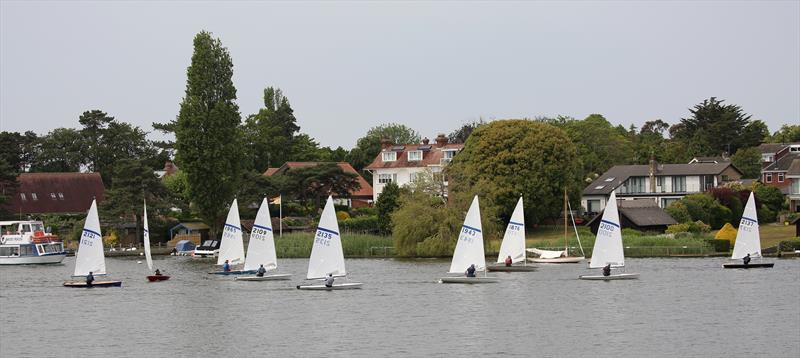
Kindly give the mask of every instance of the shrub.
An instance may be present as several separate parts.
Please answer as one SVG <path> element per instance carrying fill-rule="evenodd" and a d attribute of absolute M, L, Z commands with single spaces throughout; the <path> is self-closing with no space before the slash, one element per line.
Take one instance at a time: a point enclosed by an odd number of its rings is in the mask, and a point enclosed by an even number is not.
<path fill-rule="evenodd" d="M 378 213 L 377 209 L 373 207 L 368 207 L 364 206 L 366 207 L 357 207 L 352 209 L 351 212 L 351 217 L 368 216 L 377 215 Z"/>
<path fill-rule="evenodd" d="M 623 228 L 621 232 L 622 236 L 625 237 L 639 237 L 644 235 L 642 232 L 634 229 L 628 228 Z"/>
<path fill-rule="evenodd" d="M 710 232 L 710 226 L 700 221 L 696 221 L 694 222 L 690 222 L 682 223 L 671 225 L 667 228 L 666 233 L 676 234 L 685 232 L 690 233 L 697 234 Z"/>
<path fill-rule="evenodd" d="M 668 208 L 667 206 L 666 212 L 675 220 L 679 223 L 682 223 L 691 221 L 691 217 L 685 204 L 679 201 L 672 203 Z"/>
<path fill-rule="evenodd" d="M 358 232 L 371 233 L 376 234 L 380 232 L 379 225 L 379 220 L 377 216 L 363 216 L 359 217 L 354 217 L 344 221 L 340 221 L 339 224 L 341 229 L 346 230 Z"/>
<path fill-rule="evenodd" d="M 800 250 L 800 239 L 795 239 L 793 240 L 786 240 L 782 241 L 779 243 L 779 247 L 780 251 L 789 251 Z"/>
<path fill-rule="evenodd" d="M 757 185 L 754 189 L 755 195 L 759 202 L 762 206 L 766 206 L 769 210 L 773 212 L 777 212 L 781 210 L 784 205 L 786 201 L 784 196 L 781 192 L 781 190 L 777 187 L 766 185 Z"/>
<path fill-rule="evenodd" d="M 713 247 L 715 252 L 729 252 L 731 247 L 731 241 L 727 240 L 723 240 L 716 239 L 712 240 L 708 240 L 708 243 Z"/>
<path fill-rule="evenodd" d="M 757 209 L 757 213 L 758 219 L 760 223 L 768 223 L 775 222 L 777 218 L 777 212 L 770 209 L 767 205 L 763 204 L 760 208 Z"/>
<path fill-rule="evenodd" d="M 350 216 L 348 212 L 344 211 L 337 211 L 336 214 L 337 220 L 340 222 L 350 219 Z"/>
<path fill-rule="evenodd" d="M 416 255 L 423 257 L 450 257 L 454 252 L 456 240 L 451 240 L 443 239 L 438 236 L 432 236 L 416 244 Z"/>
<path fill-rule="evenodd" d="M 737 231 L 730 223 L 726 223 L 717 233 L 715 236 L 715 240 L 725 240 L 731 243 L 735 242 Z"/>
<path fill-rule="evenodd" d="M 117 244 L 118 242 L 118 237 L 116 231 L 111 230 L 107 236 L 103 236 L 102 240 L 103 240 L 104 247 L 111 247 Z"/>
<path fill-rule="evenodd" d="M 391 221 L 394 223 L 392 232 L 394 240 L 395 253 L 399 256 L 403 256 L 407 257 L 417 255 L 418 243 L 428 238 L 434 237 L 439 231 L 444 210 L 442 201 L 438 199 L 421 192 L 407 192 L 400 195 L 400 206 L 391 216 Z M 445 236 L 439 235 L 439 237 L 449 237 Z M 429 243 L 430 246 L 435 243 Z"/>

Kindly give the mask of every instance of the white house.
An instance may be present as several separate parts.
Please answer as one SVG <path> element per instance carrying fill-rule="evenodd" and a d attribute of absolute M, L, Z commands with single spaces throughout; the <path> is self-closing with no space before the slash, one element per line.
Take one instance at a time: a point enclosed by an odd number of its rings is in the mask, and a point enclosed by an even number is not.
<path fill-rule="evenodd" d="M 377 200 L 385 185 L 392 182 L 400 186 L 408 184 L 415 180 L 417 176 L 429 169 L 432 173 L 440 173 L 459 151 L 463 149 L 463 144 L 448 143 L 448 139 L 441 133 L 436 139 L 436 144 L 430 144 L 427 138 L 423 140 L 421 144 L 401 144 L 397 145 L 387 141 L 382 141 L 382 149 L 371 164 L 366 167 L 373 175 L 373 200 Z M 443 188 L 447 188 L 447 183 L 442 176 Z"/>

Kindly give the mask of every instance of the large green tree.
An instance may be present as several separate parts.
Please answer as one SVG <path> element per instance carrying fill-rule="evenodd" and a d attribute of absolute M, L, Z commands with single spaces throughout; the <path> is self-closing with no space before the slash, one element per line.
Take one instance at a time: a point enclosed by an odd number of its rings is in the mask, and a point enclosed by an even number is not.
<path fill-rule="evenodd" d="M 450 143 L 465 143 L 468 138 L 473 131 L 480 126 L 487 123 L 482 119 L 481 119 L 463 124 L 462 126 L 452 132 L 448 135 L 448 139 Z"/>
<path fill-rule="evenodd" d="M 219 39 L 213 39 L 210 33 L 203 31 L 194 37 L 194 51 L 190 65 L 187 70 L 187 81 L 185 93 L 175 125 L 177 158 L 182 171 L 186 173 L 188 194 L 198 214 L 211 225 L 215 232 L 221 225 L 225 212 L 237 189 L 242 169 L 241 161 L 240 118 L 239 109 L 236 103 L 236 90 L 232 81 L 233 65 L 231 57 L 227 49 L 223 47 Z"/>
<path fill-rule="evenodd" d="M 750 147 L 759 145 L 768 134 L 766 125 L 760 121 L 751 121 L 751 116 L 745 113 L 740 106 L 732 104 L 726 104 L 721 100 L 711 97 L 689 110 L 692 116 L 681 119 L 680 123 L 669 129 L 673 138 L 683 143 L 685 150 L 689 156 L 704 155 L 716 156 L 724 152 L 729 153 L 734 153 L 740 148 Z"/>
<path fill-rule="evenodd" d="M 418 132 L 411 128 L 401 124 L 389 123 L 374 127 L 368 130 L 365 136 L 357 140 L 356 146 L 350 152 L 346 160 L 359 172 L 373 161 L 381 150 L 381 140 L 386 139 L 395 144 L 402 144 L 419 143 L 421 138 Z M 371 173 L 366 172 L 362 174 L 368 182 L 372 180 Z"/>
<path fill-rule="evenodd" d="M 276 167 L 292 159 L 293 151 L 296 151 L 296 135 L 300 128 L 295 117 L 288 99 L 279 88 L 268 87 L 263 92 L 264 108 L 260 109 L 258 113 L 248 116 L 244 126 L 245 140 L 249 149 L 247 155 L 252 164 L 252 168 L 262 172 L 269 167 Z"/>
<path fill-rule="evenodd" d="M 74 129 L 68 128 L 57 128 L 37 140 L 36 153 L 32 161 L 30 171 L 33 172 L 79 172 L 84 161 L 81 154 L 84 153 L 84 143 L 83 138 L 80 132 Z"/>
<path fill-rule="evenodd" d="M 580 174 L 583 179 L 596 174 L 601 174 L 614 165 L 632 163 L 634 158 L 634 148 L 628 135 L 628 131 L 621 127 L 615 127 L 600 114 L 593 114 L 582 120 L 578 120 L 562 117 L 554 121 L 550 122 L 564 130 L 574 144 L 583 167 Z"/>
<path fill-rule="evenodd" d="M 549 124 L 525 120 L 501 120 L 477 128 L 470 136 L 462 152 L 458 154 L 448 168 L 450 179 L 450 195 L 463 196 L 464 211 L 473 195 L 480 195 L 483 211 L 495 211 L 502 221 L 507 221 L 521 194 L 526 199 L 526 218 L 528 223 L 535 224 L 547 218 L 556 218 L 563 210 L 562 200 L 564 187 L 568 188 L 572 198 L 578 198 L 582 188 L 580 163 L 576 147 L 564 131 Z"/>
<path fill-rule="evenodd" d="M 740 148 L 731 158 L 731 163 L 743 173 L 743 178 L 748 178 L 755 179 L 759 178 L 761 171 L 761 151 L 756 147 L 752 147 L 748 148 Z"/>
<path fill-rule="evenodd" d="M 800 142 L 800 125 L 791 125 L 785 124 L 769 138 L 769 142 L 774 143 L 781 143 Z"/>
<path fill-rule="evenodd" d="M 284 190 L 302 201 L 312 201 L 316 208 L 320 208 L 324 198 L 330 195 L 335 195 L 339 197 L 349 197 L 351 191 L 360 189 L 360 185 L 357 179 L 358 174 L 345 172 L 335 163 L 323 163 L 318 165 L 291 169 L 286 172 L 285 185 Z"/>

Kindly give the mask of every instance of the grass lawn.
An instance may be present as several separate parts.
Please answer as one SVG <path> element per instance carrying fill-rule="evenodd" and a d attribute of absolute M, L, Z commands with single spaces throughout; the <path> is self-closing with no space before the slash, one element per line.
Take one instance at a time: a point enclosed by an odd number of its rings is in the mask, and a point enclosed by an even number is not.
<path fill-rule="evenodd" d="M 766 248 L 776 246 L 778 245 L 780 241 L 789 240 L 794 238 L 795 228 L 793 225 L 785 225 L 778 223 L 772 223 L 760 225 L 759 230 L 762 248 Z M 710 234 L 716 235 L 717 231 L 715 230 Z"/>

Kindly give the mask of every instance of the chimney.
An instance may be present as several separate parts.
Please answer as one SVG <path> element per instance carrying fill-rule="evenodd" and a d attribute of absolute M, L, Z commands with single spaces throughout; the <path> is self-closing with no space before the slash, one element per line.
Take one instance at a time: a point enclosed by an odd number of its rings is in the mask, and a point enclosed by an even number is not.
<path fill-rule="evenodd" d="M 655 174 L 657 170 L 657 163 L 654 157 L 655 156 L 651 156 L 649 163 L 649 170 L 650 192 L 655 194 L 656 190 L 656 179 Z"/>
<path fill-rule="evenodd" d="M 448 142 L 448 138 L 443 134 L 440 134 L 435 138 L 437 147 L 444 147 Z"/>
<path fill-rule="evenodd" d="M 383 137 L 381 140 L 381 148 L 383 149 L 387 149 L 391 148 L 393 144 L 392 141 L 388 138 L 387 137 Z"/>
<path fill-rule="evenodd" d="M 426 136 L 422 141 L 423 146 L 424 145 L 428 145 L 430 141 L 429 140 Z"/>

